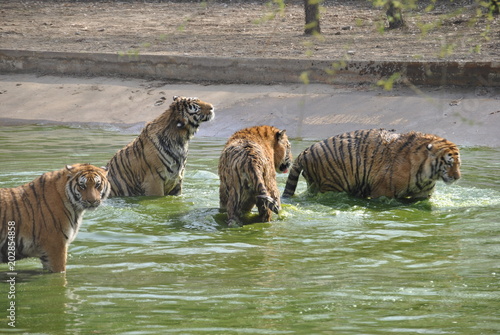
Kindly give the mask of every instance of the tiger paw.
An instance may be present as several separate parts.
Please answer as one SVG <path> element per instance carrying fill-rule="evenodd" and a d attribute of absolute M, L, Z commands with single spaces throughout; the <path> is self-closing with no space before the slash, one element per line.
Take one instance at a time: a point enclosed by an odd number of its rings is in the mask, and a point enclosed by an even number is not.
<path fill-rule="evenodd" d="M 257 198 L 257 207 L 259 208 L 259 212 L 263 209 L 268 209 L 277 214 L 279 213 L 280 207 L 278 203 L 272 198 L 270 196 L 264 195 L 258 195 Z"/>

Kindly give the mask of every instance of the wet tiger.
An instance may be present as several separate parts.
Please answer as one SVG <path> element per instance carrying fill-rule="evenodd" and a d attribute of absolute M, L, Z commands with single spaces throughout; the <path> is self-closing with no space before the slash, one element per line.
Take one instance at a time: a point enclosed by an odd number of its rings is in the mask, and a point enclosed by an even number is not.
<path fill-rule="evenodd" d="M 460 178 L 460 155 L 457 146 L 453 143 L 443 138 L 433 135 L 414 132 L 399 134 L 382 129 L 371 129 L 354 131 L 335 136 L 316 143 L 299 154 L 292 167 L 282 196 L 287 197 L 294 195 L 301 171 L 308 185 L 308 191 L 312 193 L 329 191 L 344 192 L 354 196 L 366 198 L 388 197 L 414 200 L 428 198 L 432 195 L 436 181 L 441 179 L 448 184 L 452 183 Z"/>
<path fill-rule="evenodd" d="M 30 183 L 14 188 L 6 188 L 0 189 L 0 259 L 3 263 L 30 257 L 39 257 L 44 269 L 54 272 L 64 272 L 66 268 L 67 252 L 68 246 L 76 237 L 85 211 L 97 208 L 109 194 L 110 186 L 107 180 L 107 170 L 88 164 L 76 164 L 67 166 L 61 170 L 45 173 Z"/>
<path fill-rule="evenodd" d="M 228 225 L 232 227 L 241 226 L 240 218 L 243 213 L 248 212 L 257 204 L 261 222 L 267 222 L 271 220 L 272 212 L 278 213 L 281 207 L 280 196 L 276 181 L 276 171 L 286 173 L 292 162 L 291 147 L 285 131 L 271 126 L 258 126 L 239 130 L 231 136 L 222 151 L 218 168 L 220 179 L 220 209 L 227 210 L 228 218 Z"/>
<path fill-rule="evenodd" d="M 140 135 L 133 141 L 117 152 L 107 165 L 109 169 L 108 178 L 111 184 L 111 196 L 150 196 L 179 195 L 182 191 L 182 184 L 188 151 L 189 140 L 193 137 L 201 123 L 212 120 L 214 116 L 214 107 L 210 104 L 195 98 L 178 97 L 174 95 L 174 101 L 164 113 L 144 127 Z"/>

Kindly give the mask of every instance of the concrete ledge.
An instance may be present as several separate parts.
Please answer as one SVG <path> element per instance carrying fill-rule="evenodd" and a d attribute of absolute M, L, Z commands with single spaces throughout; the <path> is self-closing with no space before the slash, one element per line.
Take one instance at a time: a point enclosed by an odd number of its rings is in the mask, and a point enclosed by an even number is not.
<path fill-rule="evenodd" d="M 30 73 L 60 75 L 91 76 L 123 76 L 137 78 L 153 78 L 159 80 L 175 80 L 197 82 L 264 84 L 279 83 L 301 83 L 300 75 L 307 72 L 310 83 L 334 83 L 338 84 L 361 83 L 374 83 L 399 71 L 402 79 L 416 85 L 496 86 L 500 86 L 500 62 L 413 61 L 409 62 L 393 61 L 357 61 L 353 60 L 338 62 L 326 60 L 285 59 L 232 58 L 214 58 L 141 54 L 137 56 L 120 56 L 116 54 L 92 53 L 49 52 L 0 49 L 0 72 L 5 73 Z"/>

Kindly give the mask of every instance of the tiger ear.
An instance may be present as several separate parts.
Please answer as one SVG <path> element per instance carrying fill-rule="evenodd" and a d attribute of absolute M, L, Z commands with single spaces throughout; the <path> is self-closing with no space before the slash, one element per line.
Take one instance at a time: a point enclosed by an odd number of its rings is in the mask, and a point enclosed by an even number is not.
<path fill-rule="evenodd" d="M 106 166 L 102 166 L 101 169 L 104 170 L 104 175 L 107 176 L 109 171 L 108 167 Z"/>
<path fill-rule="evenodd" d="M 432 149 L 433 145 L 429 143 L 427 146 L 427 149 L 430 150 Z"/>
<path fill-rule="evenodd" d="M 179 97 L 180 96 L 173 96 L 173 101 L 177 100 Z"/>
<path fill-rule="evenodd" d="M 68 173 L 68 176 L 67 176 L 69 180 L 72 176 L 72 173 L 75 168 L 74 166 L 70 165 L 66 165 L 65 168 Z"/>
<path fill-rule="evenodd" d="M 284 134 L 285 134 L 286 130 L 280 130 L 280 131 L 276 133 L 276 139 L 278 140 L 282 139 Z"/>

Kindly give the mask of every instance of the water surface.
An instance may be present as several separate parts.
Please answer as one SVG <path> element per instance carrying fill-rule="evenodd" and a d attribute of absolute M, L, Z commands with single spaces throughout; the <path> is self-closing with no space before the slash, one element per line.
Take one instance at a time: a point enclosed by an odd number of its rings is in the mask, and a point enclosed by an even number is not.
<path fill-rule="evenodd" d="M 16 329 L 7 325 L 8 283 L 0 281 L 0 328 L 2 332 L 50 334 L 73 333 L 159 334 L 498 334 L 500 330 L 499 310 L 500 304 L 500 180 L 500 148 L 461 148 L 463 178 L 456 184 L 449 186 L 439 182 L 433 199 L 410 204 L 386 200 L 366 201 L 339 194 L 304 195 L 305 183 L 301 178 L 297 196 L 285 201 L 282 212 L 272 223 L 259 223 L 236 229 L 226 228 L 224 215 L 218 211 L 217 161 L 226 139 L 196 138 L 191 143 L 183 195 L 178 197 L 112 198 L 96 211 L 86 213 L 80 232 L 70 247 L 67 274 L 45 274 L 38 259 L 20 260 L 16 265 Z M 42 173 L 78 162 L 104 165 L 113 153 L 136 136 L 111 130 L 37 126 L 0 127 L 0 187 L 13 187 L 30 181 Z M 295 156 L 313 142 L 296 140 L 292 144 Z M 279 188 L 283 190 L 287 175 L 278 175 Z M 0 274 L 5 277 L 8 269 L 5 263 L 0 268 Z"/>

